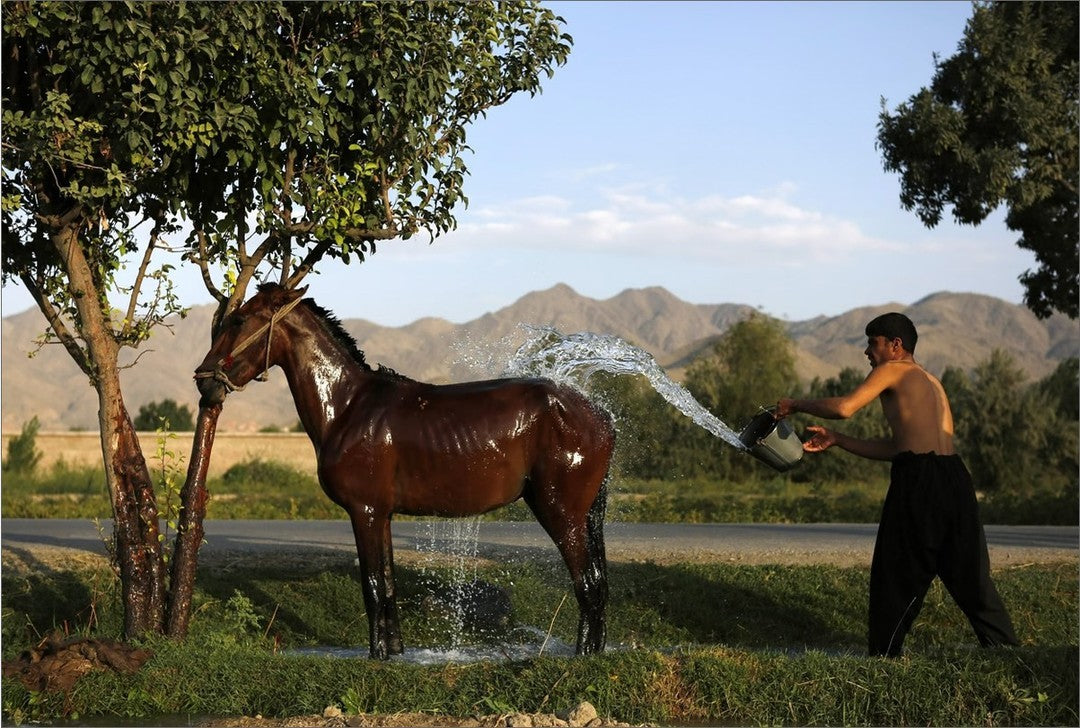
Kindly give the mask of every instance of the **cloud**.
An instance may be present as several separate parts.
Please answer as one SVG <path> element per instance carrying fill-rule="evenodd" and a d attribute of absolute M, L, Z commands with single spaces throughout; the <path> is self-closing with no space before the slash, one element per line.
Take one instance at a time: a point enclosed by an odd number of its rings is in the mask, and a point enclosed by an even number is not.
<path fill-rule="evenodd" d="M 515 199 L 498 206 L 488 206 L 460 214 L 458 230 L 447 236 L 448 247 L 479 249 L 491 247 L 640 255 L 677 256 L 711 262 L 738 263 L 773 258 L 777 264 L 809 260 L 818 262 L 849 255 L 900 249 L 898 245 L 867 235 L 852 221 L 801 207 L 785 198 L 791 187 L 781 185 L 777 190 L 760 195 L 719 196 L 712 195 L 689 199 L 647 191 L 639 187 L 602 190 L 592 205 L 553 195 Z"/>

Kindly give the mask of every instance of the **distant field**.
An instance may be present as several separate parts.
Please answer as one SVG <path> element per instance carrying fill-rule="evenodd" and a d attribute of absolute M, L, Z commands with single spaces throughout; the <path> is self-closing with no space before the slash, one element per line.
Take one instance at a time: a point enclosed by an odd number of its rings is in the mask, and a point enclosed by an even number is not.
<path fill-rule="evenodd" d="M 216 434 L 208 477 L 219 476 L 236 463 L 252 460 L 270 460 L 287 465 L 303 473 L 315 476 L 315 457 L 313 448 L 306 434 L 300 433 L 238 433 L 220 432 Z M 47 468 L 61 460 L 72 466 L 100 466 L 102 462 L 100 439 L 98 432 L 39 432 L 36 437 L 36 447 L 43 454 L 41 466 Z M 171 433 L 166 448 L 175 455 L 181 457 L 185 468 L 191 453 L 192 433 Z M 157 460 L 158 435 L 154 432 L 140 432 L 139 437 L 145 456 L 152 469 Z M 19 433 L 4 433 L 2 437 L 3 453 L 7 453 L 8 441 Z"/>
<path fill-rule="evenodd" d="M 697 477 L 646 481 L 615 475 L 611 483 L 608 518 L 625 522 L 744 523 L 775 523 L 876 522 L 887 487 L 887 478 L 824 483 L 799 481 L 763 471 L 758 477 L 739 482 Z M 227 432 L 216 435 L 207 482 L 212 497 L 206 514 L 208 518 L 303 519 L 343 518 L 345 514 L 325 496 L 317 481 L 314 450 L 304 433 L 239 433 Z M 1 506 L 6 517 L 39 518 L 105 518 L 111 514 L 98 435 L 92 432 L 40 432 L 35 444 L 43 459 L 33 473 L 6 472 Z M 1011 524 L 1071 525 L 1077 523 L 1077 491 L 1072 486 L 1064 492 L 1051 488 L 1023 494 L 1004 492 L 982 498 L 981 513 L 984 523 Z M 167 459 L 164 468 L 158 455 L 159 438 L 156 432 L 138 433 L 154 483 L 183 481 L 191 448 L 192 433 L 172 433 L 166 443 Z M 498 520 L 531 520 L 525 504 L 519 502 L 486 516 Z M 11 434 L 2 436 L 5 455 Z M 158 493 L 168 503 L 168 490 Z"/>

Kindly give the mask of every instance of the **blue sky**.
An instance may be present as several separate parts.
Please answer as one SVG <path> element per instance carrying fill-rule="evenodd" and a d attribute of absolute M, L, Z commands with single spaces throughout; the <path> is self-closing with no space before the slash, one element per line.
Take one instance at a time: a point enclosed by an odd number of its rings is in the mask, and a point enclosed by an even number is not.
<path fill-rule="evenodd" d="M 953 55 L 972 10 L 969 2 L 552 2 L 575 41 L 570 58 L 536 97 L 520 97 L 493 111 L 469 130 L 468 208 L 457 211 L 458 230 L 435 239 L 386 242 L 363 265 L 330 265 L 308 280 L 312 297 L 344 318 L 362 318 L 394 327 L 431 315 L 462 323 L 510 304 L 526 293 L 564 282 L 586 296 L 605 299 L 629 288 L 660 286 L 693 303 L 742 303 L 790 320 L 837 314 L 858 306 L 894 302 L 908 304 L 939 290 L 977 292 L 1021 302 L 1020 274 L 1034 265 L 1034 257 L 1018 248 L 999 211 L 977 228 L 946 221 L 930 231 L 899 205 L 897 175 L 885 173 L 874 145 L 882 96 L 891 110 L 932 80 L 934 54 Z M 210 301 L 194 275 L 177 279 L 186 304 Z M 3 292 L 4 316 L 32 306 L 25 292 L 8 286 Z"/>

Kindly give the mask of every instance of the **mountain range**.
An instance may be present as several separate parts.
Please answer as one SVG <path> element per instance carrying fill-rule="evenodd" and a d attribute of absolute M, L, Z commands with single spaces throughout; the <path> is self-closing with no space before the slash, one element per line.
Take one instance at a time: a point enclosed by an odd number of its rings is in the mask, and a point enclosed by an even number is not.
<path fill-rule="evenodd" d="M 384 327 L 362 319 L 342 319 L 342 326 L 354 337 L 370 363 L 385 365 L 413 378 L 436 383 L 499 376 L 503 363 L 531 333 L 522 324 L 554 328 L 565 334 L 584 331 L 616 336 L 646 351 L 677 381 L 694 358 L 709 351 L 718 337 L 755 309 L 741 304 L 695 304 L 682 301 L 664 288 L 629 289 L 607 300 L 591 299 L 563 284 L 528 294 L 506 307 L 460 325 L 438 318 L 423 318 L 403 327 Z M 910 305 L 887 303 L 853 309 L 842 314 L 784 323 L 796 347 L 797 372 L 802 383 L 837 374 L 843 367 L 865 368 L 863 327 L 870 318 L 890 310 L 906 312 L 921 333 L 915 358 L 937 375 L 950 365 L 969 370 L 997 349 L 1006 350 L 1031 380 L 1048 375 L 1062 359 L 1080 352 L 1080 323 L 1059 315 L 1040 321 L 1025 307 L 980 294 L 939 292 Z M 4 433 L 15 432 L 35 415 L 44 430 L 96 429 L 97 395 L 60 345 L 49 345 L 28 356 L 45 327 L 44 318 L 36 309 L 2 318 L 0 411 Z M 196 411 L 198 397 L 191 374 L 208 349 L 212 305 L 193 307 L 185 318 L 172 319 L 135 352 L 126 352 L 125 363 L 134 363 L 121 374 L 125 400 L 133 416 L 143 404 L 170 398 Z M 290 427 L 298 420 L 282 373 L 274 369 L 267 384 L 255 384 L 229 397 L 218 424 L 221 431 L 250 431 L 269 426 Z"/>

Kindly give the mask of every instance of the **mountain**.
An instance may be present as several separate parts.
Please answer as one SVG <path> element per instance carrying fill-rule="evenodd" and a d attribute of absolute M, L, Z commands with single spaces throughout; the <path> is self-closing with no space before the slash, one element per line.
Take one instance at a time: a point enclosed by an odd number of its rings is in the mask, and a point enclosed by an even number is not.
<path fill-rule="evenodd" d="M 734 304 L 690 304 L 659 287 L 627 290 L 605 301 L 584 297 L 565 284 L 528 294 L 511 305 L 461 325 L 437 318 L 424 318 L 402 327 L 383 327 L 362 319 L 343 319 L 342 326 L 354 337 L 372 365 L 379 363 L 419 380 L 446 382 L 499 376 L 503 364 L 529 334 L 522 324 L 552 327 L 564 333 L 586 331 L 614 335 L 648 351 L 678 380 L 694 357 L 707 352 L 726 329 L 753 311 L 749 306 Z M 1080 324 L 1060 315 L 1041 322 L 1024 307 L 984 295 L 941 292 L 908 306 L 892 303 L 857 308 L 840 315 L 785 323 L 796 346 L 798 374 L 803 381 L 834 375 L 844 367 L 865 368 L 863 326 L 871 317 L 889 310 L 905 311 L 920 329 L 917 359 L 937 374 L 950 365 L 968 369 L 987 358 L 995 348 L 1007 350 L 1032 380 L 1047 375 L 1065 357 L 1076 356 L 1080 347 Z M 2 319 L 2 390 L 0 394 L 3 432 L 14 432 L 35 415 L 45 430 L 96 429 L 97 395 L 60 345 L 52 344 L 27 357 L 45 326 L 41 313 L 31 310 Z M 136 352 L 128 352 L 124 363 L 137 363 L 121 373 L 125 399 L 133 416 L 143 404 L 170 398 L 196 409 L 198 400 L 191 374 L 209 347 L 208 331 L 213 306 L 194 307 L 184 319 L 174 318 Z M 290 427 L 298 419 L 281 371 L 274 370 L 268 383 L 256 383 L 230 396 L 219 421 L 220 430 L 253 430 L 266 426 Z"/>

